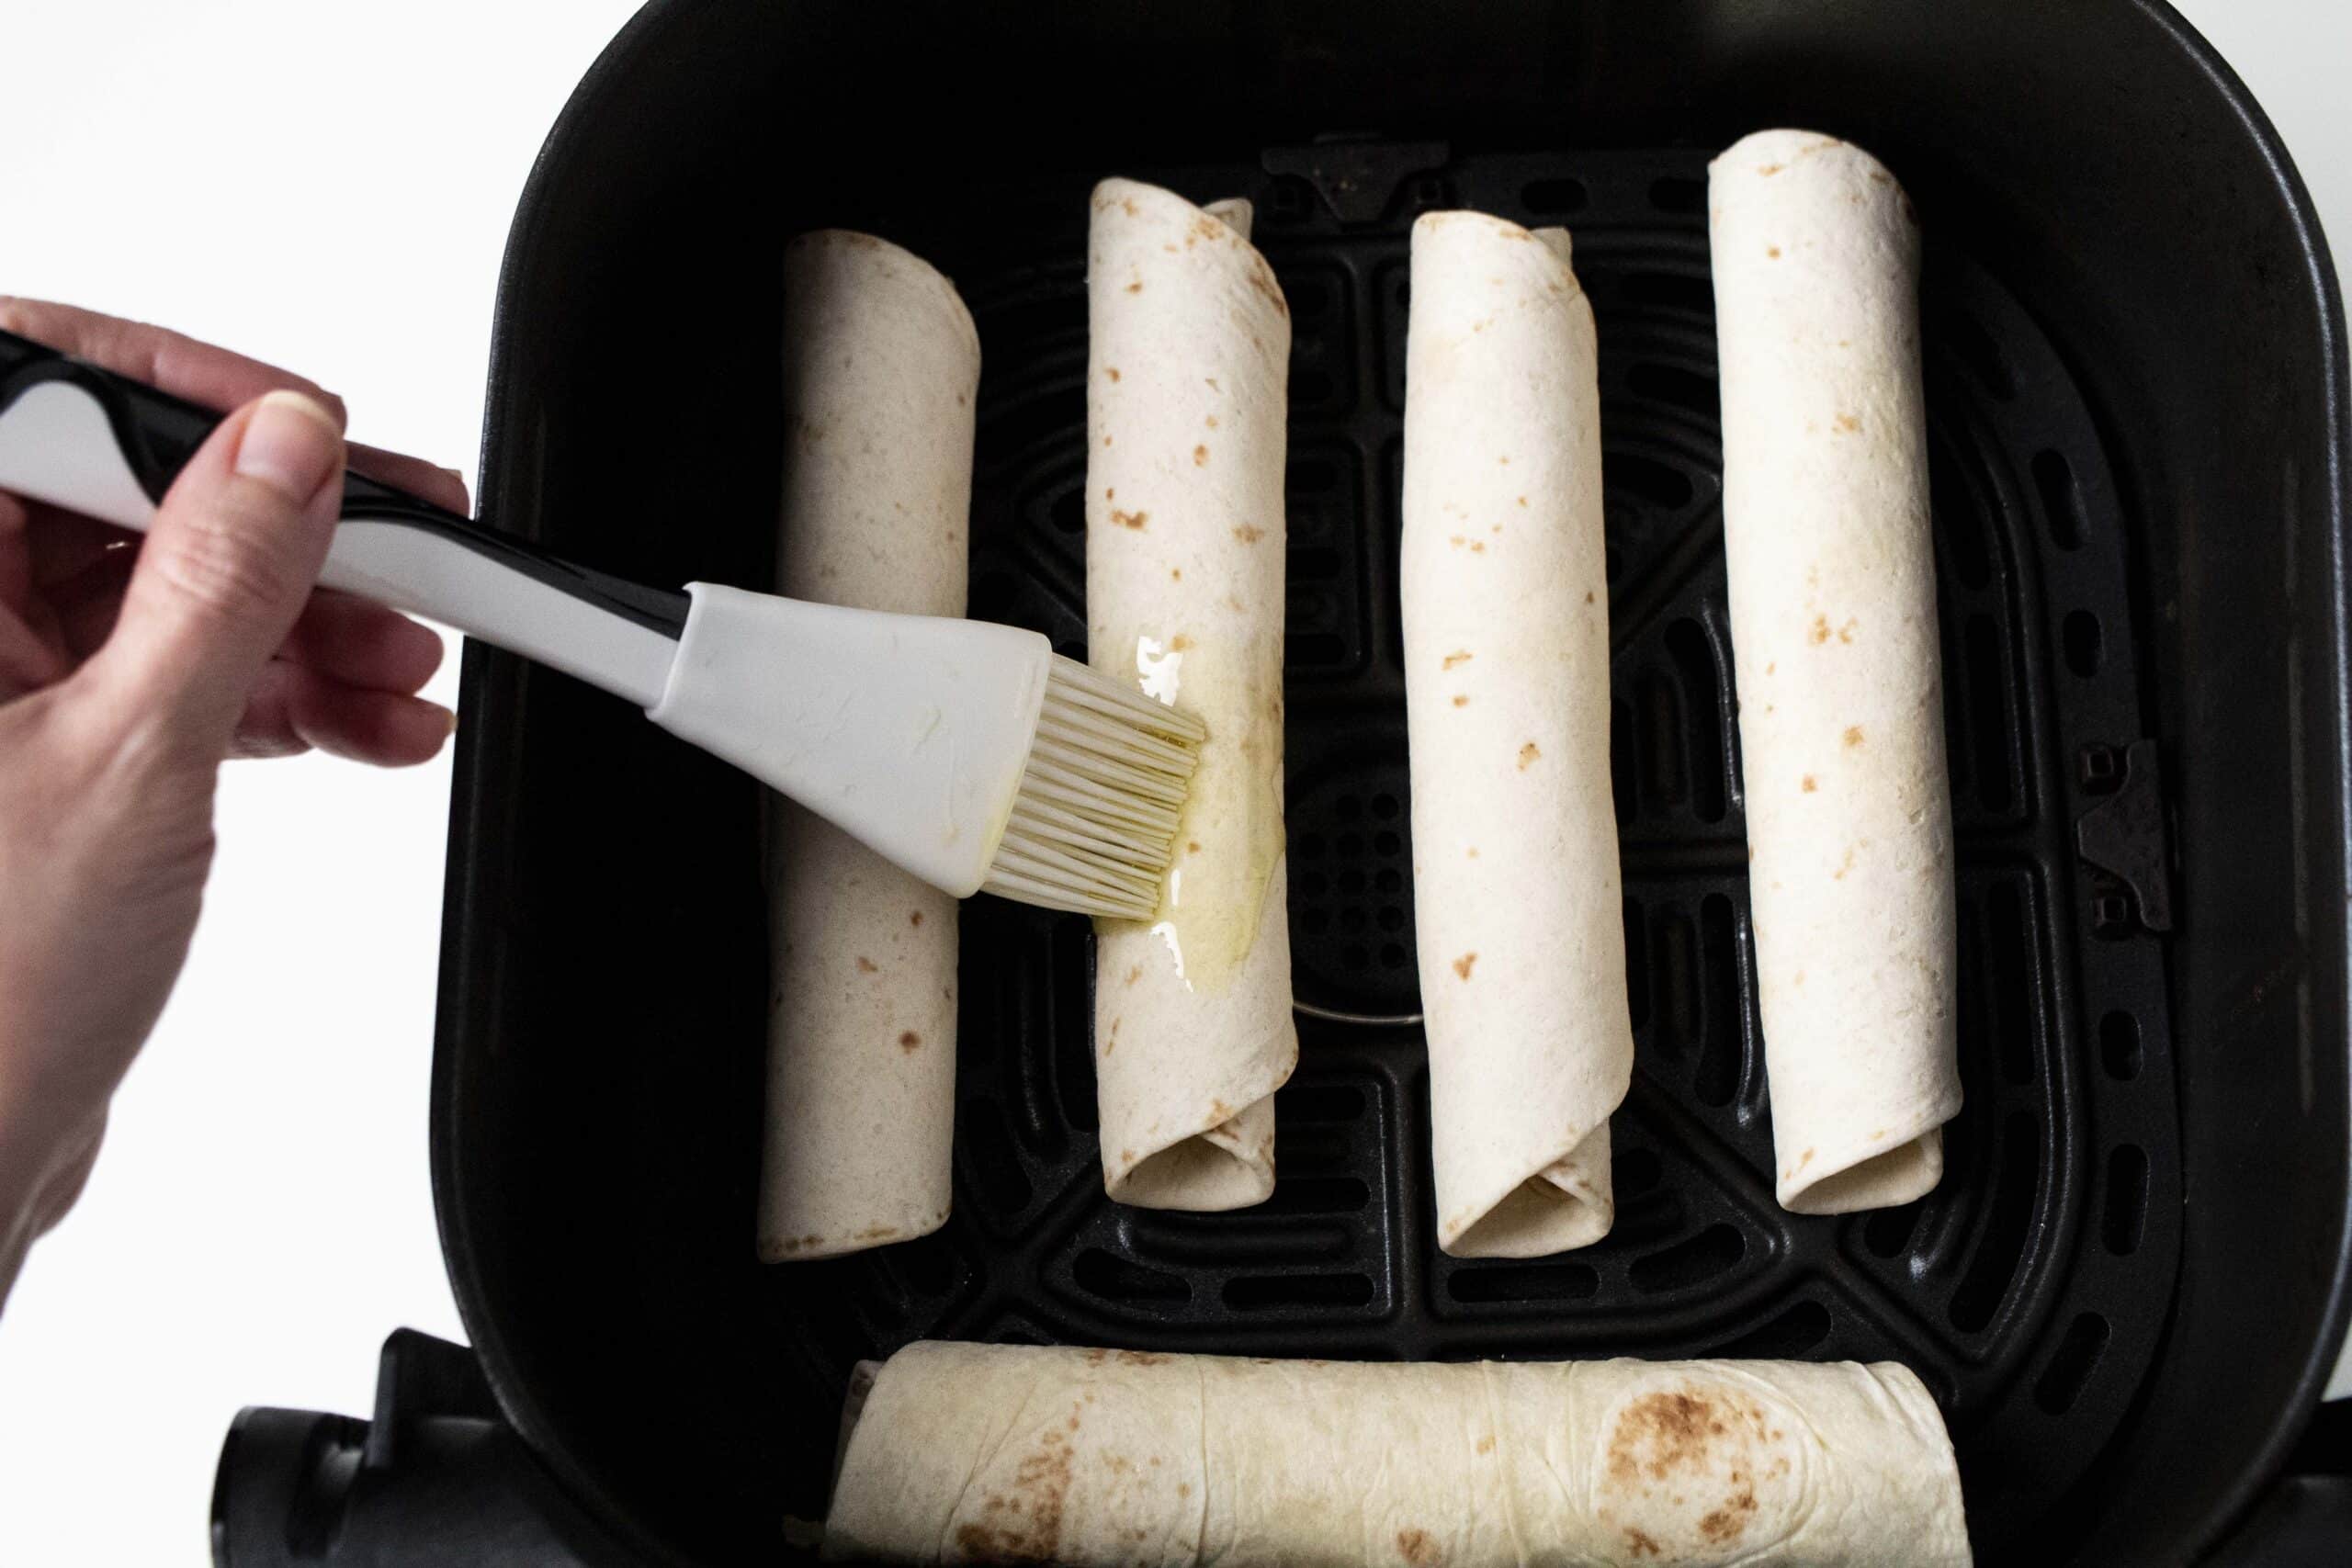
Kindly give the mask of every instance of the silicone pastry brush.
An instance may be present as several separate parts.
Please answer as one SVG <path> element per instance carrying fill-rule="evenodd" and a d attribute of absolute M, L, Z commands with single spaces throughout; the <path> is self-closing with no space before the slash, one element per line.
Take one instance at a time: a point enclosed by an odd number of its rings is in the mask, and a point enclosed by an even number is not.
<path fill-rule="evenodd" d="M 652 589 L 573 565 L 355 473 L 320 583 L 424 616 L 571 674 L 640 705 L 654 722 L 806 806 L 922 879 L 959 897 L 984 890 L 1023 902 L 1104 917 L 1148 919 L 1155 911 L 1204 728 L 1199 721 L 1054 652 L 1044 635 L 1003 625 L 837 608 L 697 581 L 676 592 Z M 141 531 L 171 482 L 221 416 L 26 340 L 0 332 L 0 489 Z"/>

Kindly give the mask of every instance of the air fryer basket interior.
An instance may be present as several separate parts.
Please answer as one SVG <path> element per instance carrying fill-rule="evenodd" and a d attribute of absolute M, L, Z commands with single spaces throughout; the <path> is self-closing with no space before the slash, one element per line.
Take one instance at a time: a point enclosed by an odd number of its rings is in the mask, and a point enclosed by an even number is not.
<path fill-rule="evenodd" d="M 454 817 L 435 1098 L 435 1178 L 453 1274 L 486 1371 L 526 1438 L 642 1553 L 714 1562 L 775 1550 L 781 1514 L 820 1510 L 840 1381 L 851 1360 L 923 1333 L 1382 1358 L 1698 1353 L 1905 1359 L 1925 1375 L 1954 1424 L 1978 1546 L 2000 1558 L 2051 1541 L 2156 1562 L 2206 1540 L 2288 1441 L 2340 1331 L 2346 1197 L 2342 353 L 2327 263 L 2297 192 L 2229 81 L 2159 7 L 1490 6 L 1238 6 L 1232 17 L 1050 5 L 987 25 L 884 6 L 654 6 L 613 46 L 559 126 L 518 215 L 502 292 L 483 489 L 489 519 L 646 581 L 765 581 L 775 489 L 779 254 L 787 234 L 828 223 L 875 231 L 937 261 L 972 302 L 986 354 L 974 513 L 973 612 L 1080 639 L 1084 191 L 1106 172 L 1147 175 L 1198 198 L 1246 193 L 1293 308 L 1288 787 L 1298 995 L 1326 1010 L 1395 1014 L 1414 1003 L 1394 556 L 1406 226 L 1419 209 L 1456 203 L 1571 227 L 1601 331 L 1620 796 L 1640 1068 L 1617 1138 L 1621 1222 L 1602 1247 L 1531 1265 L 1453 1262 L 1430 1245 L 1425 1079 L 1415 1030 L 1303 1018 L 1301 1071 L 1278 1101 L 1280 1186 L 1266 1211 L 1223 1218 L 1144 1214 L 1104 1203 L 1094 1166 L 1084 924 L 979 900 L 965 915 L 956 1218 L 938 1238 L 830 1264 L 761 1269 L 750 1247 L 766 976 L 753 785 L 565 679 L 469 649 Z M 1921 210 L 1939 567 L 1962 864 L 1964 1112 L 1943 1190 L 1915 1208 L 1837 1222 L 1788 1217 L 1771 1204 L 1723 613 L 1702 170 L 1710 149 L 1779 122 L 1844 133 L 1888 160 Z M 2173 932 L 2152 902 L 2170 840 Z M 2075 852 L 2086 815 L 2102 870 Z"/>

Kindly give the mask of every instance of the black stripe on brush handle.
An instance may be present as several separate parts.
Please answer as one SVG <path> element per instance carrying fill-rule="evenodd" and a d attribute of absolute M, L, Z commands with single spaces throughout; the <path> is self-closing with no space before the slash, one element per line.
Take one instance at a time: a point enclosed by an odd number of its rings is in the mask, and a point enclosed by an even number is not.
<path fill-rule="evenodd" d="M 173 480 L 225 416 L 12 333 L 0 331 L 0 420 L 18 399 L 36 387 L 62 380 L 88 392 L 103 409 L 129 468 L 151 501 L 159 502 Z M 346 520 L 397 524 L 458 547 L 586 604 L 674 640 L 682 634 L 689 605 L 687 594 L 646 586 L 563 560 L 513 536 L 490 530 L 399 489 L 355 472 L 346 476 L 341 515 Z"/>

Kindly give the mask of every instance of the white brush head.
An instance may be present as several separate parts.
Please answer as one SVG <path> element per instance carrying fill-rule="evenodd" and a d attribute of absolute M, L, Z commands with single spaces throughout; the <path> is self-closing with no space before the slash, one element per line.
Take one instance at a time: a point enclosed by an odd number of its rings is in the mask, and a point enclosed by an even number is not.
<path fill-rule="evenodd" d="M 1073 660 L 1054 657 L 1027 767 L 982 890 L 1021 901 L 1107 918 L 1148 919 L 1157 908 L 1205 728 L 1196 716 L 1176 711 Z"/>

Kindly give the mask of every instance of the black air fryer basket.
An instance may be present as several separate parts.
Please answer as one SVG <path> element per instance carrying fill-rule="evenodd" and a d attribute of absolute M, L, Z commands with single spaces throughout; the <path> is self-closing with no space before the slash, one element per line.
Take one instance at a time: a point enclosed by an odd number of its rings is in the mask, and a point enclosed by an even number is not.
<path fill-rule="evenodd" d="M 452 818 L 432 1145 L 444 1240 L 475 1355 L 396 1335 L 376 1424 L 249 1411 L 225 1455 L 215 1535 L 224 1562 L 751 1562 L 786 1553 L 785 1517 L 820 1517 L 849 1368 L 921 1337 L 1385 1359 L 1712 1355 L 1904 1360 L 1936 1393 L 1953 1433 L 1981 1562 L 2352 1561 L 2352 1492 L 2340 1432 L 2301 1438 L 2346 1323 L 2346 369 L 2334 274 L 2303 191 L 2242 86 L 2160 4 L 1377 4 L 915 6 L 650 5 L 589 74 L 550 139 L 516 215 L 502 287 L 481 485 L 489 522 L 640 581 L 768 582 L 777 485 L 781 247 L 827 224 L 876 231 L 940 265 L 970 302 L 985 348 L 973 510 L 972 614 L 1035 627 L 1081 656 L 1085 193 L 1107 173 L 1158 180 L 1197 200 L 1246 195 L 1291 307 L 1287 783 L 1300 1069 L 1278 1098 L 1278 1188 L 1264 1207 L 1226 1216 L 1111 1205 L 1096 1161 L 1086 922 L 981 898 L 964 911 L 955 1217 L 934 1237 L 824 1263 L 763 1268 L 752 1253 L 767 971 L 754 784 L 566 677 L 469 647 Z M 1925 356 L 1961 917 L 1962 1113 L 1940 1188 L 1910 1207 L 1828 1220 L 1778 1209 L 1754 991 L 1724 594 L 1705 162 L 1744 131 L 1791 123 L 1859 141 L 1905 181 L 1926 233 Z M 1615 701 L 1612 745 L 1638 1070 L 1613 1132 L 1618 1224 L 1600 1247 L 1535 1262 L 1448 1259 L 1432 1246 L 1426 1067 L 1417 1013 L 1396 570 L 1408 225 L 1447 206 L 1569 227 L 1600 329 Z"/>

